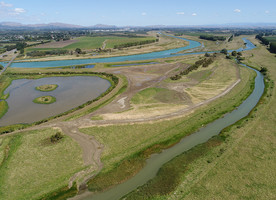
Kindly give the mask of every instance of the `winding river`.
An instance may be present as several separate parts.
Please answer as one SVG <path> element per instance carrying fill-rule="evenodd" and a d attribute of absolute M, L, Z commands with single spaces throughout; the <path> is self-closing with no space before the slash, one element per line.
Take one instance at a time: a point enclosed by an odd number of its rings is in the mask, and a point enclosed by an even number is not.
<path fill-rule="evenodd" d="M 264 90 L 264 83 L 262 74 L 254 69 L 250 68 L 257 73 L 255 80 L 255 87 L 251 95 L 235 110 L 227 114 L 202 128 L 198 131 L 184 138 L 177 144 L 172 147 L 161 152 L 161 153 L 152 155 L 148 160 L 144 168 L 136 175 L 122 184 L 118 185 L 111 189 L 101 193 L 95 194 L 90 194 L 82 199 L 86 200 L 115 200 L 121 198 L 138 187 L 144 184 L 155 176 L 161 166 L 176 156 L 186 151 L 199 144 L 206 142 L 212 137 L 219 134 L 221 130 L 248 115 L 249 112 L 255 107 L 262 95 Z M 103 58 L 93 59 L 71 60 L 58 61 L 38 62 L 28 62 L 14 63 L 11 67 L 52 67 L 73 65 L 93 63 L 102 62 L 100 63 L 109 62 L 116 62 L 131 61 L 146 60 L 160 58 L 172 57 L 193 54 L 200 54 L 205 52 L 178 54 L 177 53 L 181 51 L 199 47 L 202 45 L 198 42 L 182 38 L 176 37 L 176 38 L 185 40 L 189 42 L 188 46 L 180 48 L 163 51 L 137 55 Z M 246 47 L 238 49 L 237 51 L 251 50 L 256 47 L 246 38 L 242 38 L 246 44 Z M 245 67 L 249 67 L 244 65 Z"/>
<path fill-rule="evenodd" d="M 132 191 L 139 187 L 143 185 L 155 176 L 160 168 L 166 163 L 178 155 L 194 147 L 199 144 L 206 142 L 212 137 L 219 134 L 224 128 L 233 124 L 248 115 L 248 114 L 256 105 L 260 99 L 264 91 L 264 82 L 263 75 L 258 71 L 243 64 L 242 65 L 253 70 L 257 73 L 255 80 L 255 87 L 253 91 L 249 97 L 236 109 L 202 128 L 198 131 L 182 139 L 179 143 L 168 149 L 162 151 L 161 153 L 152 155 L 147 161 L 145 167 L 138 173 L 133 177 L 125 182 L 116 186 L 111 189 L 104 192 L 94 194 L 90 193 L 83 198 L 83 200 L 116 200 L 121 198 Z M 244 37 L 244 41 L 247 47 L 238 49 L 237 51 L 251 50 L 256 47 L 250 41 L 245 38 Z"/>

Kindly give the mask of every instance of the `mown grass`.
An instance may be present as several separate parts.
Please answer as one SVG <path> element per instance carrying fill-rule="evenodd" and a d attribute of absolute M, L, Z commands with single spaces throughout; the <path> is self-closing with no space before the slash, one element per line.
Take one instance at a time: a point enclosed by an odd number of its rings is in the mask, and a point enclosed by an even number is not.
<path fill-rule="evenodd" d="M 125 125 L 115 125 L 103 127 L 94 127 L 81 129 L 82 132 L 93 135 L 101 143 L 105 145 L 105 147 L 102 158 L 104 165 L 103 171 L 89 182 L 89 188 L 94 191 L 101 190 L 107 186 L 109 187 L 128 178 L 143 165 L 146 158 L 153 153 L 159 151 L 164 148 L 166 148 L 180 140 L 183 137 L 195 131 L 200 127 L 216 119 L 225 113 L 236 108 L 251 92 L 253 90 L 252 85 L 254 81 L 254 73 L 245 68 L 241 68 L 241 75 L 243 79 L 230 93 L 207 106 L 199 109 L 187 116 L 172 120 L 166 121 L 141 124 Z M 137 162 L 138 159 L 142 164 L 140 165 L 136 164 L 137 167 L 133 169 L 133 172 L 127 174 L 116 172 L 124 169 L 124 163 L 127 159 L 130 162 Z M 107 177 L 112 177 L 111 179 Z"/>
<path fill-rule="evenodd" d="M 5 136 L 7 137 L 11 137 L 8 148 L 9 150 L 6 158 L 1 166 L 0 175 L 0 199 L 39 199 L 43 197 L 47 194 L 57 190 L 57 188 L 66 188 L 70 177 L 76 172 L 84 169 L 81 150 L 77 143 L 70 138 L 66 136 L 60 141 L 54 144 L 50 142 L 50 137 L 57 132 L 53 129 L 44 129 L 42 130 L 31 131 L 11 136 Z"/>

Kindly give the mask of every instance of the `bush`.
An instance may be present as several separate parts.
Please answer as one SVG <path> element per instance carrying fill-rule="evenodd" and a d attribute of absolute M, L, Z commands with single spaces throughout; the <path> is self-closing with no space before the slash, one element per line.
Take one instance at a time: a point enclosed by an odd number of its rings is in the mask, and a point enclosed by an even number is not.
<path fill-rule="evenodd" d="M 58 132 L 54 135 L 52 135 L 50 139 L 52 143 L 55 143 L 62 139 L 64 136 L 60 133 L 62 132 Z"/>
<path fill-rule="evenodd" d="M 227 54 L 228 53 L 227 48 L 226 50 L 225 48 L 221 50 L 220 53 Z"/>

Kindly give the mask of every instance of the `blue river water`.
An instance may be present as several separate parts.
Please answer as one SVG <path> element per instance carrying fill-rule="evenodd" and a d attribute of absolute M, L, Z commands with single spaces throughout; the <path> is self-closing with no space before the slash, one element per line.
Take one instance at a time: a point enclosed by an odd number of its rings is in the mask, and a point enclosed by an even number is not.
<path fill-rule="evenodd" d="M 161 58 L 171 57 L 178 56 L 173 54 L 175 54 L 181 51 L 182 51 L 195 48 L 201 46 L 201 43 L 196 41 L 190 40 L 183 38 L 174 36 L 170 36 L 172 37 L 187 41 L 189 42 L 189 45 L 184 47 L 173 49 L 161 51 L 142 54 L 133 55 L 103 58 L 86 59 L 70 60 L 49 61 L 37 62 L 16 62 L 11 65 L 11 67 L 24 68 L 36 68 L 53 67 L 68 66 L 85 64 L 94 63 L 100 63 L 117 62 L 132 61 L 147 60 Z M 0 62 L 0 64 L 4 65 L 7 63 Z"/>

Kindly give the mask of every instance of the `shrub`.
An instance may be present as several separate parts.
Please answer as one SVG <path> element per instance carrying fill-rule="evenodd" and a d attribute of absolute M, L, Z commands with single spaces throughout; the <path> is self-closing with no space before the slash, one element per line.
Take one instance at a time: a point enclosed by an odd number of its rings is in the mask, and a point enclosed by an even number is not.
<path fill-rule="evenodd" d="M 50 138 L 52 143 L 55 143 L 62 139 L 64 136 L 60 133 L 62 132 L 57 132 L 56 134 L 51 136 L 51 138 Z"/>

